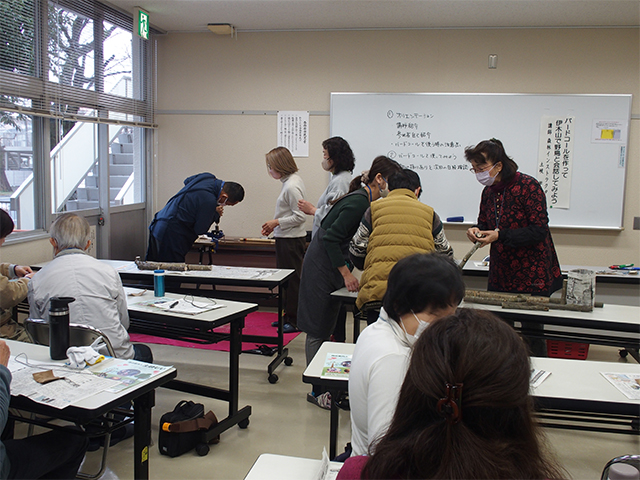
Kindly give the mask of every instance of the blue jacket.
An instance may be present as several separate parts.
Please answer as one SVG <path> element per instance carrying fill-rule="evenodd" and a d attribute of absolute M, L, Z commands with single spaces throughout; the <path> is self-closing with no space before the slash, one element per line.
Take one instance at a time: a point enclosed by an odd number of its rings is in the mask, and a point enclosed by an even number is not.
<path fill-rule="evenodd" d="M 158 243 L 158 257 L 149 260 L 172 262 L 184 262 L 185 257 L 198 235 L 206 233 L 212 224 L 219 221 L 220 217 L 216 210 L 224 181 L 218 179 L 210 173 L 201 173 L 190 177 L 184 181 L 185 186 L 167 202 L 164 208 L 157 213 L 149 228 L 150 232 Z"/>
<path fill-rule="evenodd" d="M 10 390 L 11 374 L 7 367 L 0 365 L 0 432 L 4 430 L 8 416 L 8 410 L 10 402 Z M 0 479 L 7 479 L 10 471 L 10 462 L 7 456 L 4 444 L 0 440 Z"/>

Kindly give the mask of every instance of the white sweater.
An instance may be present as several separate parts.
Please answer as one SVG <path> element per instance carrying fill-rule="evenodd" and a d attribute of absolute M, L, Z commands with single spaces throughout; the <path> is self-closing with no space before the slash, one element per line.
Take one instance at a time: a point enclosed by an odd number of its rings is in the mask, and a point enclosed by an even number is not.
<path fill-rule="evenodd" d="M 296 173 L 281 178 L 282 188 L 277 200 L 274 218 L 279 220 L 279 225 L 274 228 L 274 237 L 279 238 L 298 238 L 306 236 L 305 219 L 305 214 L 298 207 L 298 201 L 305 198 L 306 192 L 302 178 Z"/>
<path fill-rule="evenodd" d="M 347 194 L 351 178 L 351 173 L 348 171 L 343 171 L 335 175 L 332 175 L 329 184 L 319 199 L 316 207 L 316 211 L 314 217 L 312 232 L 312 236 L 314 237 L 323 219 L 332 207 L 335 200 Z"/>
<path fill-rule="evenodd" d="M 370 444 L 386 432 L 394 414 L 400 390 L 407 370 L 411 348 L 401 327 L 381 309 L 379 320 L 364 329 L 358 338 L 352 358 L 351 369 L 349 376 L 349 398 L 351 413 L 351 432 L 352 456 L 366 455 Z"/>

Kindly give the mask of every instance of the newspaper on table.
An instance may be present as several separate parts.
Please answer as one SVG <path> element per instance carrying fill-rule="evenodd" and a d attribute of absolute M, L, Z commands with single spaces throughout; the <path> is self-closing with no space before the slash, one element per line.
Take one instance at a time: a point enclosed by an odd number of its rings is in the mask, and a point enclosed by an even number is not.
<path fill-rule="evenodd" d="M 18 355 L 19 359 L 11 357 L 9 363 L 9 369 L 12 374 L 10 389 L 13 396 L 24 396 L 38 403 L 44 404 L 61 409 L 101 392 L 118 392 L 144 381 L 173 367 L 155 365 L 132 360 L 110 358 L 92 367 L 81 370 L 72 369 L 64 364 L 56 364 L 43 362 L 25 361 L 24 355 Z M 37 383 L 32 374 L 51 370 L 54 376 L 60 379 L 45 384 Z"/>
<path fill-rule="evenodd" d="M 352 354 L 346 354 L 328 353 L 322 370 L 321 377 L 330 378 L 343 378 L 348 379 L 351 367 Z"/>
<path fill-rule="evenodd" d="M 600 372 L 606 379 L 629 399 L 636 400 L 640 400 L 640 373 L 622 373 Z"/>

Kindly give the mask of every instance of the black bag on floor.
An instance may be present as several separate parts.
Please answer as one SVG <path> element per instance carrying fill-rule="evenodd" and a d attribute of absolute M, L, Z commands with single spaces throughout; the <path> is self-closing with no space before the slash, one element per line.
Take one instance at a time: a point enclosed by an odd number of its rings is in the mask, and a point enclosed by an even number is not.
<path fill-rule="evenodd" d="M 177 404 L 173 411 L 163 414 L 160 421 L 158 448 L 161 454 L 173 457 L 179 456 L 195 448 L 200 457 L 206 455 L 210 449 L 203 439 L 203 432 L 215 426 L 218 422 L 214 413 L 210 410 L 205 416 L 203 404 L 183 400 Z M 208 442 L 210 443 L 218 443 L 219 435 Z"/>

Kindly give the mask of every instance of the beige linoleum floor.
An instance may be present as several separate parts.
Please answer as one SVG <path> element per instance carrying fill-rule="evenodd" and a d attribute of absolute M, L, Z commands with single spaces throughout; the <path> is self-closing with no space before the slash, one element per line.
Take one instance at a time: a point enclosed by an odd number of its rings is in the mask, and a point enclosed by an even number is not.
<path fill-rule="evenodd" d="M 320 459 L 323 447 L 328 448 L 329 426 L 329 411 L 323 410 L 307 402 L 305 397 L 310 387 L 301 381 L 305 366 L 303 333 L 287 346 L 294 361 L 292 366 L 281 365 L 276 372 L 281 380 L 276 384 L 268 383 L 266 369 L 271 357 L 245 354 L 240 357 L 240 408 L 251 404 L 252 410 L 249 427 L 244 430 L 234 427 L 223 434 L 219 445 L 212 445 L 209 455 L 200 457 L 193 451 L 177 458 L 168 458 L 159 454 L 156 443 L 150 450 L 150 479 L 243 479 L 261 453 L 270 453 Z M 574 479 L 599 479 L 603 467 L 607 461 L 616 456 L 640 452 L 640 436 L 545 429 L 550 444 L 565 467 Z M 227 353 L 155 345 L 151 345 L 157 363 L 175 365 L 178 369 L 180 379 L 226 386 L 228 358 Z M 133 439 L 128 439 L 110 449 L 107 469 L 102 479 L 133 479 L 132 454 Z M 153 412 L 153 441 L 157 442 L 159 417 L 165 412 L 172 410 L 178 401 L 189 398 L 187 394 L 159 388 L 156 395 L 156 405 Z M 620 358 L 615 348 L 591 346 L 588 361 L 635 361 Z M 220 419 L 227 415 L 227 403 L 193 396 L 191 399 L 204 403 L 206 409 L 212 409 Z M 343 445 L 350 440 L 349 412 L 340 411 L 339 445 Z M 100 451 L 88 454 L 82 469 L 89 472 L 99 463 Z"/>

